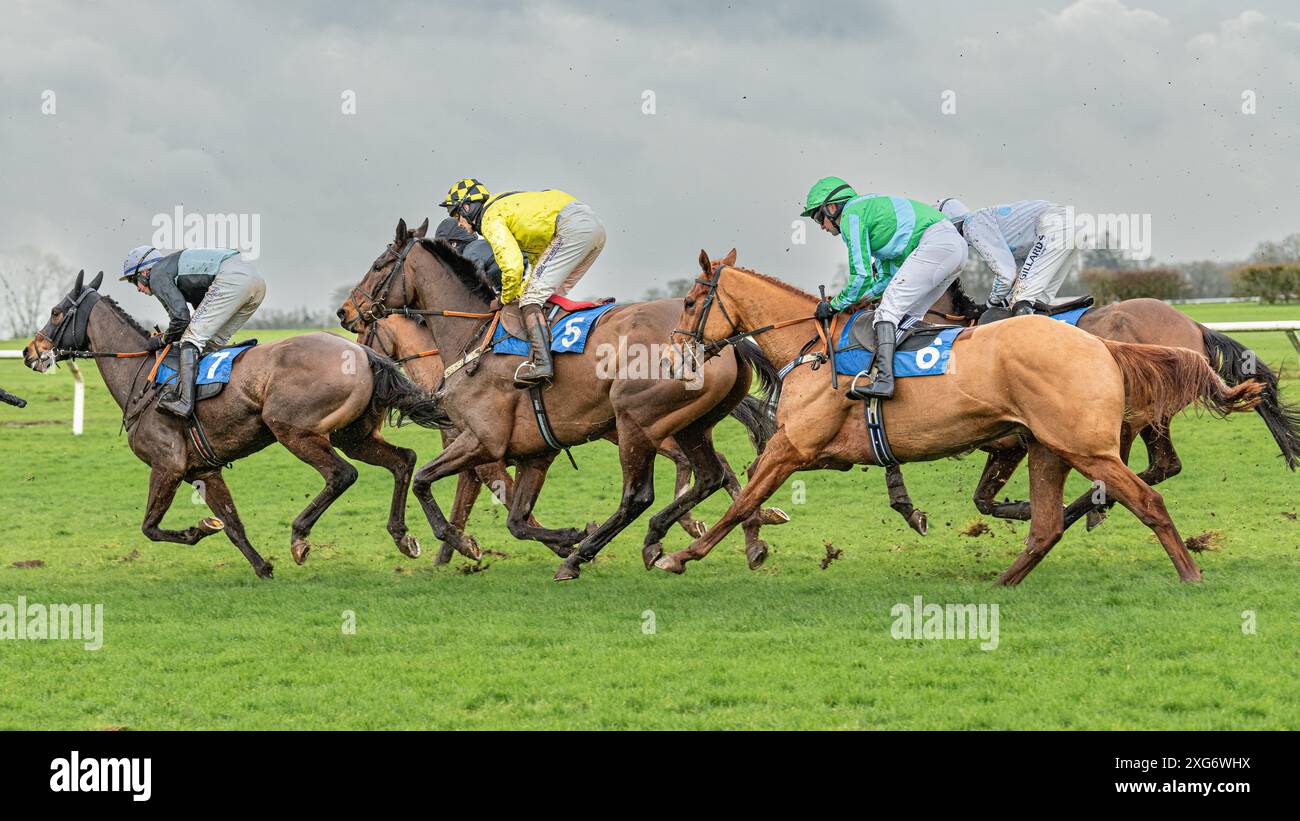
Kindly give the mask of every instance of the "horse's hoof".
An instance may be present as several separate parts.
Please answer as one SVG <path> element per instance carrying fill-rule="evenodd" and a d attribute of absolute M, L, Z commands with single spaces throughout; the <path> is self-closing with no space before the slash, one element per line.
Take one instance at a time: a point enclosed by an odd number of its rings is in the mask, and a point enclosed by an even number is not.
<path fill-rule="evenodd" d="M 1093 509 L 1088 512 L 1086 519 L 1086 528 L 1089 532 L 1102 524 L 1107 517 L 1107 511 L 1104 509 Z"/>
<path fill-rule="evenodd" d="M 273 566 L 271 562 L 264 562 L 263 565 L 255 570 L 257 576 L 263 579 L 273 579 Z"/>
<path fill-rule="evenodd" d="M 300 566 L 304 564 L 310 551 L 311 546 L 307 540 L 295 540 L 292 544 L 291 551 L 294 561 Z"/>
<path fill-rule="evenodd" d="M 647 570 L 651 569 L 655 566 L 656 560 L 660 558 L 663 554 L 662 544 L 657 542 L 656 543 L 644 545 L 642 552 L 643 562 Z"/>
<path fill-rule="evenodd" d="M 576 565 L 572 565 L 566 561 L 559 566 L 554 576 L 554 581 L 563 581 L 577 579 L 580 575 L 580 570 Z"/>
<path fill-rule="evenodd" d="M 682 574 L 685 570 L 684 563 L 674 554 L 667 554 L 660 557 L 654 562 L 654 566 L 662 570 L 676 574 Z"/>
<path fill-rule="evenodd" d="M 409 534 L 401 536 L 397 543 L 397 547 L 401 553 L 411 558 L 418 558 L 421 554 L 421 547 L 417 538 Z"/>
<path fill-rule="evenodd" d="M 224 530 L 224 522 L 220 519 L 216 517 L 206 517 L 200 521 L 196 527 L 198 531 L 205 535 L 210 535 Z"/>
<path fill-rule="evenodd" d="M 763 540 L 756 540 L 746 547 L 746 556 L 749 569 L 756 570 L 762 566 L 768 555 L 768 546 Z"/>
<path fill-rule="evenodd" d="M 465 559 L 477 561 L 483 558 L 484 554 L 478 546 L 478 542 L 472 536 L 467 533 L 462 533 L 456 548 Z"/>
<path fill-rule="evenodd" d="M 707 527 L 702 521 L 695 519 L 685 519 L 681 521 L 681 525 L 686 532 L 693 538 L 700 538 L 707 532 Z"/>
<path fill-rule="evenodd" d="M 790 516 L 780 508 L 763 508 L 761 512 L 761 523 L 764 525 L 780 525 L 791 521 Z"/>
<path fill-rule="evenodd" d="M 452 546 L 445 542 L 443 542 L 433 562 L 434 565 L 445 565 L 449 563 L 453 554 L 453 550 Z"/>
<path fill-rule="evenodd" d="M 908 518 L 908 523 L 919 535 L 926 536 L 928 533 L 928 518 L 926 513 L 920 510 L 913 510 L 912 514 Z"/>

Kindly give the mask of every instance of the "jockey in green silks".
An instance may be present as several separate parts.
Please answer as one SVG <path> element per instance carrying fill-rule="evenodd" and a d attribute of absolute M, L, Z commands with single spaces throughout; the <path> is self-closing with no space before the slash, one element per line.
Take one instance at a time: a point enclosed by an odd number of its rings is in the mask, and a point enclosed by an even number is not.
<path fill-rule="evenodd" d="M 811 218 L 826 232 L 842 237 L 848 252 L 848 282 L 836 296 L 817 305 L 817 319 L 824 320 L 866 298 L 881 298 L 873 319 L 876 349 L 874 378 L 868 386 L 851 388 L 847 395 L 854 399 L 891 398 L 894 391 L 893 359 L 899 324 L 908 314 L 920 318 L 959 274 L 967 256 L 967 244 L 951 222 L 933 207 L 915 200 L 876 194 L 859 195 L 848 183 L 837 177 L 824 177 L 810 188 L 802 215 Z M 881 264 L 879 274 L 873 267 L 873 259 Z"/>

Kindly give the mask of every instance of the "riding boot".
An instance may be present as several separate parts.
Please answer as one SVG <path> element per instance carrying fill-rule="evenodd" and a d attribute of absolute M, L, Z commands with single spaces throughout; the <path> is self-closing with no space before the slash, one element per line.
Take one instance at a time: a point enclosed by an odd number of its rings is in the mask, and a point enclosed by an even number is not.
<path fill-rule="evenodd" d="M 191 343 L 183 343 L 180 349 L 180 365 L 176 380 L 176 391 L 174 395 L 164 399 L 158 403 L 158 409 L 181 418 L 188 418 L 193 412 L 194 402 L 195 381 L 199 356 L 199 349 Z"/>
<path fill-rule="evenodd" d="M 850 398 L 863 399 L 875 398 L 888 399 L 894 395 L 894 356 L 896 345 L 896 326 L 893 322 L 882 321 L 874 324 L 875 340 L 874 367 L 874 375 L 870 384 L 865 387 L 857 387 L 849 392 Z"/>
<path fill-rule="evenodd" d="M 1011 310 L 1011 316 L 1019 316 L 1032 315 L 1036 313 L 1035 303 L 1027 300 L 1022 300 L 1015 303 Z"/>
<path fill-rule="evenodd" d="M 522 307 L 523 318 L 530 344 L 530 361 L 523 363 L 517 368 L 513 382 L 517 388 L 524 389 L 549 382 L 553 376 L 550 330 L 541 305 L 527 304 Z"/>

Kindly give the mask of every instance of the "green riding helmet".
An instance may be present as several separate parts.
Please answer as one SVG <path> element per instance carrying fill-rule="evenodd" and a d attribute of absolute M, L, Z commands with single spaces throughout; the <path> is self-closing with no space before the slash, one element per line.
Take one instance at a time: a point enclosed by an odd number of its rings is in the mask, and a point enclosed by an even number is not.
<path fill-rule="evenodd" d="M 825 177 L 818 180 L 809 191 L 802 216 L 812 218 L 827 204 L 845 202 L 857 196 L 857 192 L 846 182 L 842 179 L 837 177 Z"/>

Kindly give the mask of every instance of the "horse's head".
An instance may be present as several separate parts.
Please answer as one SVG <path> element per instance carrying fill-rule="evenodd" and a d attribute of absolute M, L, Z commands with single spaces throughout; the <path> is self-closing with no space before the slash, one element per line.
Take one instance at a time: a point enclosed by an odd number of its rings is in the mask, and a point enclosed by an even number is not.
<path fill-rule="evenodd" d="M 381 316 L 386 307 L 404 307 L 411 289 L 406 280 L 408 272 L 404 262 L 413 245 L 426 236 L 429 223 L 427 218 L 416 230 L 409 230 L 404 219 L 398 221 L 394 239 L 376 259 L 336 313 L 343 328 L 354 333 L 363 333 L 365 324 Z"/>
<path fill-rule="evenodd" d="M 699 258 L 701 274 L 685 298 L 682 313 L 672 334 L 672 342 L 676 345 L 692 345 L 701 346 L 726 337 L 736 332 L 736 325 L 719 293 L 719 288 L 724 271 L 735 264 L 737 252 L 734 248 L 722 259 L 710 259 L 706 251 L 701 250 Z"/>
<path fill-rule="evenodd" d="M 87 343 L 87 325 L 91 309 L 99 297 L 97 290 L 104 277 L 102 270 L 90 283 L 84 284 L 84 269 L 79 272 L 72 288 L 66 296 L 51 309 L 49 320 L 36 334 L 24 349 L 23 357 L 25 365 L 38 372 L 46 372 L 59 359 L 64 357 L 59 351 L 84 350 Z"/>

